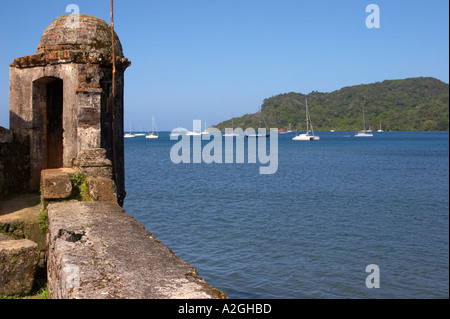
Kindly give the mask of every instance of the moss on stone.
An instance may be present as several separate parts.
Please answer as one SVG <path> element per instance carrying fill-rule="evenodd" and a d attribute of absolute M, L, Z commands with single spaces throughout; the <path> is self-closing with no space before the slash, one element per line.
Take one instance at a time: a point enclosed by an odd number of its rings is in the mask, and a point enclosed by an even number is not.
<path fill-rule="evenodd" d="M 42 212 L 39 216 L 38 221 L 39 229 L 45 234 L 47 230 L 48 226 L 48 220 L 47 218 L 48 210 L 46 209 L 42 211 Z"/>
<path fill-rule="evenodd" d="M 73 199 L 81 201 L 87 202 L 91 201 L 88 190 L 87 183 L 86 184 L 87 175 L 78 173 L 79 174 L 73 174 L 69 175 L 70 179 L 72 183 L 72 193 L 69 199 Z"/>

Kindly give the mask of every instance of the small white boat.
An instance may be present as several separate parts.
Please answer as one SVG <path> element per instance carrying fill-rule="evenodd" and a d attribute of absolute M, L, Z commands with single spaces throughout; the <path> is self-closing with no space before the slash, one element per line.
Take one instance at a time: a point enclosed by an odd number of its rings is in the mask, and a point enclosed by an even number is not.
<path fill-rule="evenodd" d="M 188 136 L 200 136 L 203 134 L 200 132 L 189 131 L 185 134 Z"/>
<path fill-rule="evenodd" d="M 291 124 L 292 123 L 289 123 L 289 127 L 287 131 L 286 132 L 283 128 L 279 130 L 279 134 L 285 135 L 283 134 L 288 134 L 292 133 Z"/>
<path fill-rule="evenodd" d="M 270 133 L 268 132 L 258 132 L 260 131 L 252 133 L 248 132 L 246 133 L 246 137 L 251 138 L 265 137 L 269 137 L 270 135 Z"/>
<path fill-rule="evenodd" d="M 358 131 L 355 135 L 355 137 L 373 137 L 373 135 L 372 131 L 366 131 L 365 126 L 365 113 L 363 108 L 363 129 L 362 131 Z"/>
<path fill-rule="evenodd" d="M 315 136 L 312 123 L 311 120 L 308 107 L 307 98 L 306 100 L 306 115 L 307 131 L 296 136 L 291 140 L 296 141 L 319 141 L 320 137 L 319 136 Z"/>
<path fill-rule="evenodd" d="M 152 133 L 146 135 L 146 139 L 158 139 L 159 137 L 158 131 L 156 125 L 156 123 L 154 117 L 152 117 Z"/>
<path fill-rule="evenodd" d="M 124 135 L 124 138 L 133 138 L 137 136 L 133 133 L 132 134 L 132 130 L 131 119 L 130 122 L 130 129 L 129 133 L 128 133 Z"/>
<path fill-rule="evenodd" d="M 249 132 L 247 131 L 245 135 L 248 138 L 256 138 L 261 137 L 261 138 L 270 136 L 270 132 L 267 132 L 267 129 L 265 132 L 261 132 L 257 131 Z M 262 107 L 260 107 L 257 113 L 259 117 L 259 128 L 257 129 L 261 129 L 264 128 L 260 126 L 262 125 L 261 118 L 264 122 L 264 124 L 266 128 L 268 127 L 263 114 L 262 111 Z"/>
<path fill-rule="evenodd" d="M 182 135 L 182 133 L 170 133 L 169 136 L 172 137 L 178 137 Z"/>
<path fill-rule="evenodd" d="M 137 137 L 140 136 L 138 137 L 142 136 L 145 136 L 147 134 L 141 132 L 144 132 L 142 128 L 142 124 L 140 127 L 140 132 L 142 133 L 135 133 L 135 136 Z"/>
<path fill-rule="evenodd" d="M 223 135 L 225 137 L 238 137 L 239 135 L 239 134 L 234 132 L 234 122 L 233 113 L 232 116 L 232 129 L 231 131 L 227 131 L 227 129 Z"/>
<path fill-rule="evenodd" d="M 287 132 L 285 133 L 292 133 L 293 132 L 291 127 L 291 123 L 289 123 L 289 127 Z"/>
<path fill-rule="evenodd" d="M 382 130 L 382 126 L 380 122 L 380 129 L 376 132 L 382 133 L 380 132 L 385 132 Z"/>
<path fill-rule="evenodd" d="M 308 133 L 303 133 L 296 136 L 291 140 L 296 141 L 319 141 L 320 139 L 320 137 L 318 136 L 311 135 Z"/>
<path fill-rule="evenodd" d="M 355 135 L 355 137 L 373 137 L 373 133 L 368 132 L 363 130 L 364 131 L 358 131 Z"/>
<path fill-rule="evenodd" d="M 223 136 L 226 137 L 237 137 L 240 135 L 237 133 L 229 132 L 231 133 L 224 133 Z"/>

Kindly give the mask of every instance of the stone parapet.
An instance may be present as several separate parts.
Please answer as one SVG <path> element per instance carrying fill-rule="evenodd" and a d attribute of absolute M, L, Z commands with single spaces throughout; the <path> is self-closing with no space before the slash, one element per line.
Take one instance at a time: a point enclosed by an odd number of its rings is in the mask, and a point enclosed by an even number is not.
<path fill-rule="evenodd" d="M 227 298 L 224 294 L 210 286 L 200 277 L 194 267 L 177 256 L 116 204 L 106 203 L 84 203 L 72 201 L 66 203 L 55 203 L 48 206 L 49 229 L 48 234 L 48 288 L 50 298 L 61 299 L 210 299 Z"/>

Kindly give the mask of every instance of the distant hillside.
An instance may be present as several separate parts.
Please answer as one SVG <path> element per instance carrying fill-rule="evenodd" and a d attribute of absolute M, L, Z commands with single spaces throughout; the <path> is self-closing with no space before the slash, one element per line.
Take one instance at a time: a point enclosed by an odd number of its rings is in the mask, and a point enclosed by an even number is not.
<path fill-rule="evenodd" d="M 366 128 L 379 129 L 380 125 L 385 130 L 407 131 L 411 130 L 420 131 L 444 131 L 449 130 L 449 85 L 437 79 L 429 78 L 411 78 L 400 80 L 388 80 L 371 84 L 346 87 L 330 93 L 313 92 L 307 95 L 296 93 L 281 94 L 264 100 L 262 107 L 262 112 L 268 128 L 288 128 L 290 123 L 293 130 L 305 130 L 305 101 L 307 97 L 313 125 L 315 130 L 362 130 L 362 117 L 364 107 L 366 118 Z M 256 113 L 234 118 L 234 127 L 240 127 L 244 129 L 249 127 L 258 128 L 261 116 Z M 221 130 L 232 127 L 231 119 L 214 126 Z"/>

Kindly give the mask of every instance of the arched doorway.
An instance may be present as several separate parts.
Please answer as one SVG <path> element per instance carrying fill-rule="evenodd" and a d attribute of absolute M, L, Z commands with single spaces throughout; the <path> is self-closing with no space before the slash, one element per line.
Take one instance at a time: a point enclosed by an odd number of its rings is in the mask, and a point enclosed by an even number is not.
<path fill-rule="evenodd" d="M 32 156 L 32 170 L 31 172 L 33 184 L 40 182 L 40 174 L 43 169 L 63 168 L 63 162 L 63 80 L 55 77 L 43 77 L 33 82 L 33 126 L 32 145 L 35 145 L 35 149 L 31 150 Z"/>

